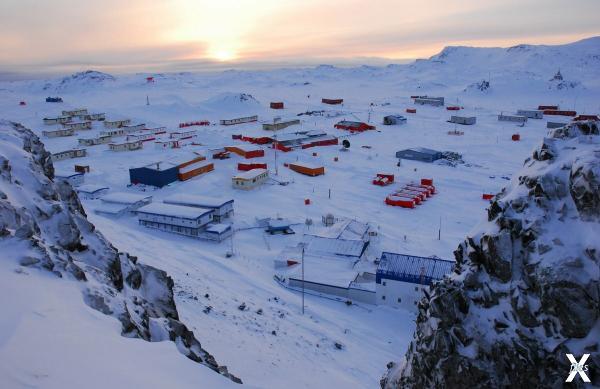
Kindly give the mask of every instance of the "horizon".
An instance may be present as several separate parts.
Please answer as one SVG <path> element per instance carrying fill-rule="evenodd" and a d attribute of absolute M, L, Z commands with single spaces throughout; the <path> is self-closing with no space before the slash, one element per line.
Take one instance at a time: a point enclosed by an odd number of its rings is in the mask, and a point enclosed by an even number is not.
<path fill-rule="evenodd" d="M 149 5 L 140 0 L 135 0 L 123 6 L 116 0 L 82 4 L 68 0 L 58 0 L 52 3 L 40 4 L 31 0 L 6 0 L 0 6 L 0 77 L 4 79 L 65 74 L 91 69 L 111 73 L 204 71 L 234 69 L 254 70 L 290 67 L 307 67 L 323 64 L 340 66 L 377 65 L 408 62 L 438 54 L 445 46 L 509 47 L 519 44 L 552 45 L 568 43 L 600 35 L 594 15 L 600 11 L 600 2 L 588 0 L 577 0 L 567 3 L 559 0 L 493 1 L 484 5 L 474 5 L 468 0 L 458 0 L 451 10 L 443 9 L 441 0 L 429 0 L 413 6 L 409 1 L 382 0 L 375 5 L 363 0 L 331 0 L 327 3 L 317 0 L 303 2 L 267 0 L 258 7 L 249 1 L 222 0 L 218 2 L 182 0 L 160 0 Z M 578 17 L 569 17 L 575 8 Z M 528 16 L 536 14 L 535 24 Z M 522 12 L 515 15 L 515 6 Z"/>

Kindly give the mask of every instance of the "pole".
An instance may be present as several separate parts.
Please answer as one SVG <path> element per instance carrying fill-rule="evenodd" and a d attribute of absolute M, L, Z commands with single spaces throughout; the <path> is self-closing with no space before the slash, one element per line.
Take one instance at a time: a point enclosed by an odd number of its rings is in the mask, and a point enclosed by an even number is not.
<path fill-rule="evenodd" d="M 441 240 L 441 215 L 440 217 L 439 225 L 438 236 L 438 240 Z"/>
<path fill-rule="evenodd" d="M 304 315 L 305 307 L 305 278 L 304 273 L 304 253 L 305 249 L 303 244 L 302 247 L 302 315 Z"/>
<path fill-rule="evenodd" d="M 278 147 L 277 138 L 277 133 L 275 129 L 275 136 L 274 134 L 275 140 L 275 175 L 278 176 L 278 169 L 277 152 L 277 145 Z"/>

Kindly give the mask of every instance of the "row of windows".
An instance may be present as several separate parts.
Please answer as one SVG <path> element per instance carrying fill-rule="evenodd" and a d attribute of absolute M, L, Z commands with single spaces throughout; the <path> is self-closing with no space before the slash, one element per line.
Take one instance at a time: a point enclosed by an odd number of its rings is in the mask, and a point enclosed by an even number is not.
<path fill-rule="evenodd" d="M 382 281 L 382 285 L 384 286 L 388 285 L 386 283 L 386 281 Z M 417 287 L 416 285 L 414 288 L 415 291 L 418 291 L 419 289 L 418 285 Z M 421 289 L 424 290 L 424 288 Z"/>
<path fill-rule="evenodd" d="M 187 235 L 198 236 L 198 229 L 194 228 L 185 227 L 177 226 L 161 223 L 146 221 L 142 220 L 140 223 L 145 226 L 160 229 L 165 231 L 169 231 L 183 234 Z"/>

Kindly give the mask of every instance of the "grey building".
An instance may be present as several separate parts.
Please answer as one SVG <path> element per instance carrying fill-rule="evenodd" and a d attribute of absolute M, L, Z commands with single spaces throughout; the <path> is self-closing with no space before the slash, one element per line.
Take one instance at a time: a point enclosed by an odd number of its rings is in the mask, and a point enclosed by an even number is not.
<path fill-rule="evenodd" d="M 423 105 L 440 106 L 444 106 L 444 97 L 432 97 L 427 96 L 423 97 L 419 97 L 414 99 L 414 103 L 416 104 Z"/>
<path fill-rule="evenodd" d="M 528 118 L 535 119 L 543 119 L 543 111 L 539 110 L 518 110 L 516 115 L 524 116 Z"/>
<path fill-rule="evenodd" d="M 286 121 L 282 121 L 271 123 L 264 123 L 262 126 L 263 130 L 271 131 L 275 131 L 283 129 L 293 125 L 297 125 L 301 123 L 299 119 L 295 119 L 293 120 Z"/>
<path fill-rule="evenodd" d="M 407 121 L 406 117 L 402 115 L 388 115 L 383 118 L 383 124 L 386 125 L 405 124 Z"/>
<path fill-rule="evenodd" d="M 458 116 L 454 116 L 454 115 L 450 118 L 449 122 L 464 125 L 472 125 L 476 124 L 476 117 L 472 116 L 473 117 Z"/>
<path fill-rule="evenodd" d="M 399 151 L 396 153 L 396 157 L 402 159 L 414 160 L 418 161 L 427 162 L 432 162 L 442 158 L 442 153 L 439 151 L 426 148 L 419 147 L 417 148 L 412 148 Z"/>
<path fill-rule="evenodd" d="M 498 120 L 501 121 L 515 122 L 519 123 L 523 123 L 527 122 L 527 118 L 526 116 L 518 115 L 507 115 L 502 114 L 498 115 Z"/>

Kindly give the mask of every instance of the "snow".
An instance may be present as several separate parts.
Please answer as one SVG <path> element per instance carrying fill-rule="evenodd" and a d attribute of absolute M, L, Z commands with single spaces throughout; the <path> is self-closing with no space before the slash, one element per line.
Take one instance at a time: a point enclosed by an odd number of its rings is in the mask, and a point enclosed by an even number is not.
<path fill-rule="evenodd" d="M 110 203 L 127 204 L 134 204 L 141 201 L 146 201 L 152 198 L 151 196 L 133 193 L 123 192 L 114 192 L 101 197 L 102 202 Z"/>
<path fill-rule="evenodd" d="M 198 388 L 199 382 L 203 387 L 222 388 L 240 387 L 224 377 L 188 359 L 178 351 L 175 344 L 169 341 L 149 343 L 142 340 L 120 337 L 121 324 L 116 320 L 84 305 L 79 287 L 76 282 L 62 279 L 38 270 L 14 271 L 19 267 L 11 261 L 3 259 L 0 263 L 0 304 L 2 311 L 0 318 L 0 385 L 5 388 L 24 388 L 29 387 L 58 388 L 77 387 L 86 388 L 157 387 Z"/>
<path fill-rule="evenodd" d="M 101 185 L 89 184 L 84 184 L 86 185 L 81 185 L 77 187 L 77 192 L 92 193 L 94 193 L 101 190 L 108 189 L 110 188 Z"/>
<path fill-rule="evenodd" d="M 212 209 L 208 209 L 196 207 L 190 207 L 170 204 L 164 203 L 152 203 L 142 207 L 137 210 L 138 213 L 143 213 L 176 217 L 187 219 L 196 219 L 208 213 L 214 212 Z"/>
<path fill-rule="evenodd" d="M 317 234 L 321 217 L 327 214 L 376 223 L 382 251 L 451 258 L 457 245 L 485 218 L 489 203 L 481 200 L 481 194 L 501 191 L 546 133 L 546 120 L 529 120 L 524 127 L 496 120 L 498 114 L 550 104 L 587 113 L 600 112 L 600 37 L 566 46 L 529 46 L 511 49 L 450 48 L 433 58 L 406 65 L 350 68 L 324 67 L 293 69 L 164 74 L 148 85 L 143 74 L 96 78 L 77 76 L 59 91 L 66 107 L 83 105 L 92 111 L 106 112 L 108 117 L 126 117 L 153 127 L 165 126 L 172 131 L 184 120 L 207 120 L 217 124 L 219 119 L 258 114 L 260 121 L 271 122 L 275 116 L 325 110 L 324 115 L 302 115 L 302 131 L 323 131 L 349 140 L 352 146 L 343 153 L 338 145 L 277 153 L 279 172 L 275 175 L 275 150 L 264 147 L 270 176 L 289 185 L 264 185 L 257 191 L 239 191 L 230 187 L 240 157 L 214 161 L 215 172 L 157 189 L 139 186 L 126 189 L 129 182 L 128 168 L 176 158 L 191 150 L 202 154 L 232 144 L 231 134 L 263 136 L 271 134 L 256 123 L 239 124 L 234 127 L 211 125 L 197 131 L 197 144 L 175 149 L 144 148 L 133 153 L 109 153 L 106 145 L 89 146 L 84 162 L 91 167 L 85 182 L 149 196 L 159 202 L 173 195 L 196 195 L 235 200 L 234 238 L 218 244 L 141 227 L 133 215 L 114 220 L 88 212 L 97 206 L 97 200 L 81 200 L 93 224 L 121 251 L 128 251 L 142 262 L 166 270 L 174 279 L 181 319 L 199 334 L 205 348 L 247 384 L 263 387 L 376 387 L 388 361 L 400 359 L 413 335 L 415 313 L 379 306 L 350 306 L 314 296 L 306 297 L 306 315 L 301 314 L 301 296 L 273 281 L 273 262 L 285 247 L 297 245 L 305 233 Z M 41 135 L 43 117 L 57 116 L 56 105 L 45 103 L 45 85 L 58 86 L 62 80 L 0 82 L 0 117 L 19 122 Z M 379 171 L 394 173 L 398 182 L 418 182 L 422 178 L 433 178 L 438 193 L 413 210 L 386 206 L 382 200 L 399 186 L 377 187 L 370 183 Z M 465 106 L 464 116 L 477 116 L 477 124 L 463 127 L 464 136 L 447 136 L 455 126 L 446 122 L 451 115 L 442 107 L 419 106 L 403 126 L 379 126 L 384 116 L 395 114 L 413 106 L 410 94 L 445 96 L 447 104 Z M 406 161 L 397 167 L 396 150 L 425 147 L 461 153 L 466 163 L 453 166 Z M 257 218 L 279 217 L 301 223 L 310 218 L 314 225 L 295 227 L 296 235 L 266 235 L 262 228 L 254 228 Z M 320 156 L 315 160 L 327 168 L 327 176 L 318 178 L 303 176 L 282 168 L 282 160 L 314 162 L 313 151 Z M 332 127 L 339 120 L 370 122 L 379 130 L 352 135 Z M 50 153 L 74 148 L 78 136 L 42 139 Z M 565 79 L 581 82 L 577 87 L 558 90 L 548 81 L 560 67 Z M 344 110 L 321 104 L 321 97 L 344 97 Z M 122 370 L 117 354 L 113 365 L 109 359 L 99 364 L 103 372 Z M 320 275 L 331 264 L 314 260 L 309 269 Z M 268 110 L 268 101 L 285 101 L 285 112 Z M 491 76 L 490 88 L 484 91 L 469 86 Z M 73 159 L 55 162 L 56 168 L 72 170 Z M 102 122 L 94 122 L 89 136 L 97 135 L 103 128 Z M 182 371 L 170 387 L 194 375 Z M 150 378 L 167 370 L 144 368 Z M 522 140 L 514 143 L 509 137 L 519 131 Z M 215 388 L 207 377 L 194 380 Z M 333 341 L 342 341 L 346 349 L 336 350 Z M 238 306 L 244 301 L 250 310 L 240 312 Z M 27 100 L 27 107 L 18 106 L 19 100 Z M 100 340 L 108 332 L 98 329 Z M 241 94 L 254 96 L 242 100 Z M 260 307 L 264 315 L 254 314 Z"/>

